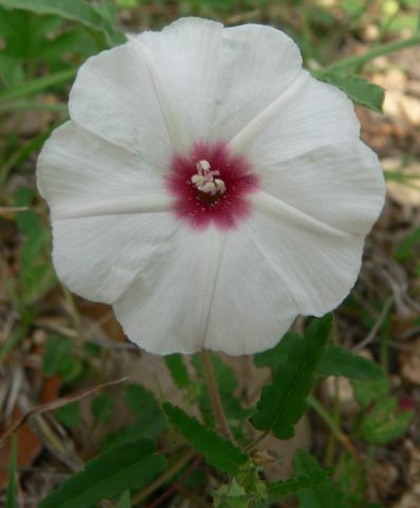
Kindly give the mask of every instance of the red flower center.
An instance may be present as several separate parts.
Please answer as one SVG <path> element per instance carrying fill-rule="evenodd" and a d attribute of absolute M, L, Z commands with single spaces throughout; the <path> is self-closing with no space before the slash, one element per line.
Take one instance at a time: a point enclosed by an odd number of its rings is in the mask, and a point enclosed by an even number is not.
<path fill-rule="evenodd" d="M 258 188 L 258 178 L 251 172 L 249 163 L 241 156 L 230 154 L 227 146 L 223 143 L 210 144 L 204 143 L 197 143 L 192 148 L 189 155 L 185 156 L 175 154 L 171 161 L 170 172 L 166 180 L 167 186 L 170 192 L 175 198 L 174 211 L 177 217 L 186 221 L 192 226 L 200 229 L 208 226 L 212 223 L 223 229 L 228 229 L 236 227 L 238 221 L 247 217 L 251 212 L 251 207 L 246 197 L 248 193 L 255 192 Z"/>

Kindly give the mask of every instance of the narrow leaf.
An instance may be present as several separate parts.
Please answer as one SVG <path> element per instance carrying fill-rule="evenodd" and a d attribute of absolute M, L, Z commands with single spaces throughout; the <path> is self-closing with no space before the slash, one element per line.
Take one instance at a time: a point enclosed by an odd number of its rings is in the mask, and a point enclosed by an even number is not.
<path fill-rule="evenodd" d="M 12 9 L 21 9 L 33 12 L 39 14 L 52 14 L 68 20 L 75 21 L 85 26 L 98 30 L 105 28 L 104 20 L 96 9 L 85 0 L 23 0 L 0 0 L 0 6 Z"/>
<path fill-rule="evenodd" d="M 359 76 L 339 71 L 328 71 L 330 72 L 316 74 L 316 77 L 321 80 L 338 87 L 352 100 L 357 103 L 367 107 L 377 112 L 382 112 L 383 103 L 385 97 L 385 93 L 383 88 L 375 84 L 369 82 Z"/>
<path fill-rule="evenodd" d="M 7 508 L 17 508 L 16 488 L 17 460 L 17 441 L 16 434 L 13 434 L 11 441 L 10 454 L 8 476 L 7 492 L 6 505 Z"/>
<path fill-rule="evenodd" d="M 329 337 L 332 321 L 332 316 L 328 315 L 321 319 L 313 320 L 303 338 L 296 336 L 286 360 L 279 365 L 271 385 L 264 387 L 256 412 L 251 419 L 252 424 L 259 430 L 272 430 L 273 434 L 280 439 L 290 439 L 294 434 L 294 426 L 304 413 L 306 409 L 306 399 L 315 382 L 315 373 Z"/>
<path fill-rule="evenodd" d="M 60 85 L 67 83 L 73 79 L 77 72 L 77 68 L 71 68 L 44 76 L 40 78 L 36 78 L 22 83 L 16 86 L 0 91 L 0 101 L 8 101 L 11 99 L 15 99 L 41 92 L 53 86 Z"/>
<path fill-rule="evenodd" d="M 155 452 L 155 443 L 151 440 L 145 438 L 132 443 L 126 444 L 108 453 L 103 454 L 88 462 L 85 469 L 63 483 L 39 504 L 39 508 L 89 508 L 104 499 L 111 498 L 130 488 L 142 489 L 158 474 L 166 468 L 166 462 L 163 457 Z"/>
<path fill-rule="evenodd" d="M 224 472 L 234 475 L 238 473 L 240 466 L 246 462 L 248 456 L 230 442 L 205 427 L 195 418 L 191 417 L 178 407 L 167 402 L 163 404 L 163 408 L 170 422 L 205 458 L 207 462 L 216 468 Z"/>
<path fill-rule="evenodd" d="M 127 490 L 123 492 L 119 499 L 118 506 L 118 508 L 131 508 L 130 492 L 131 491 Z"/>
<path fill-rule="evenodd" d="M 378 380 L 384 378 L 384 372 L 377 364 L 370 360 L 358 355 L 356 355 L 347 349 L 334 345 L 327 345 L 317 370 L 318 374 L 325 376 L 333 375 L 357 379 L 372 380 Z"/>

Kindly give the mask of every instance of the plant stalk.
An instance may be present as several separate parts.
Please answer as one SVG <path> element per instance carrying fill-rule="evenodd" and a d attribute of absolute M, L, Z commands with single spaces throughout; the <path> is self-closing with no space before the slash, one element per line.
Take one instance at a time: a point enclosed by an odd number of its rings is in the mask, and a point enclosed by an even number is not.
<path fill-rule="evenodd" d="M 201 357 L 211 403 L 219 432 L 226 438 L 233 442 L 235 441 L 229 427 L 227 421 L 217 384 L 215 375 L 209 352 L 204 349 L 201 352 Z"/>

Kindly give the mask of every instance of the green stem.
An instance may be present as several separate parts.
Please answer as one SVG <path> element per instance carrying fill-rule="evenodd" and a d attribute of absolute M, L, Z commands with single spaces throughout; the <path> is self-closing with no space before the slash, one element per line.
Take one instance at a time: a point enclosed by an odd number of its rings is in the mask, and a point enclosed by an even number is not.
<path fill-rule="evenodd" d="M 204 372 L 206 378 L 208 390 L 212 407 L 218 428 L 219 432 L 232 442 L 234 442 L 234 440 L 228 425 L 223 406 L 220 396 L 212 363 L 211 358 L 207 350 L 201 350 L 201 356 Z"/>
<path fill-rule="evenodd" d="M 408 38 L 391 42 L 375 47 L 363 54 L 345 58 L 324 68 L 323 71 L 327 71 L 340 69 L 348 67 L 358 67 L 377 57 L 392 53 L 416 45 L 420 44 L 420 33 L 416 33 L 416 34 Z"/>

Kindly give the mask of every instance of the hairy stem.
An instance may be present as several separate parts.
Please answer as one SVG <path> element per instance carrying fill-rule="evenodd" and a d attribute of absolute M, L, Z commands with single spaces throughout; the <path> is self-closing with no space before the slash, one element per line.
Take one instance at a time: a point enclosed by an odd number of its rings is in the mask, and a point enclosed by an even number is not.
<path fill-rule="evenodd" d="M 219 432 L 228 439 L 233 442 L 234 440 L 228 425 L 217 384 L 213 367 L 210 356 L 207 350 L 202 350 L 201 357 L 208 388 L 211 403 Z"/>

